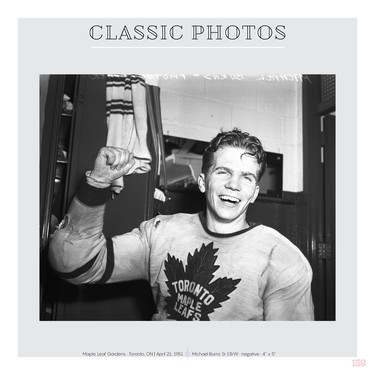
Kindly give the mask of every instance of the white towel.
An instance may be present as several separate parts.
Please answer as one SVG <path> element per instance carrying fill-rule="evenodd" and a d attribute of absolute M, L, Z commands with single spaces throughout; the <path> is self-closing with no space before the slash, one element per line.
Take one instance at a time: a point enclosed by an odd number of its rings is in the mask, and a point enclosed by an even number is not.
<path fill-rule="evenodd" d="M 145 81 L 143 77 L 138 75 L 108 75 L 106 85 L 106 106 L 107 124 L 108 132 L 106 146 L 112 146 L 119 147 L 133 152 L 136 162 L 133 168 L 126 174 L 139 173 L 146 173 L 150 171 L 151 155 L 147 146 L 147 114 Z M 124 186 L 123 177 L 113 182 L 112 189 L 116 194 L 120 193 Z"/>

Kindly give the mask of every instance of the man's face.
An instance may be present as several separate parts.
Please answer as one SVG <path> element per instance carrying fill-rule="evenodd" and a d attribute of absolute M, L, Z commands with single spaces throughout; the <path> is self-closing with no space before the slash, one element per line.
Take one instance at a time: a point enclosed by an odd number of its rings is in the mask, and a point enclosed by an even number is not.
<path fill-rule="evenodd" d="M 207 205 L 207 213 L 215 222 L 222 223 L 238 223 L 239 227 L 246 222 L 246 212 L 249 204 L 254 202 L 257 197 L 259 191 L 259 187 L 257 183 L 257 173 L 259 166 L 255 158 L 248 154 L 242 148 L 227 147 L 221 148 L 215 153 L 214 163 L 206 175 L 201 174 L 198 181 L 199 187 L 201 192 L 205 192 Z"/>

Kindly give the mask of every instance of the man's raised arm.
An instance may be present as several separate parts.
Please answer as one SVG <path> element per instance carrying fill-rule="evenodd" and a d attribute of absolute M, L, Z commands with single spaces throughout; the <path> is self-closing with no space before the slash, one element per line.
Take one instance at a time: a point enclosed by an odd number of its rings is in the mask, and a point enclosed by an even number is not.
<path fill-rule="evenodd" d="M 127 150 L 114 147 L 103 147 L 99 152 L 95 161 L 93 170 L 86 173 L 86 180 L 81 185 L 77 194 L 73 199 L 68 212 L 51 238 L 49 250 L 49 257 L 50 263 L 59 276 L 72 283 L 78 284 L 83 283 L 102 283 L 142 278 L 147 274 L 146 242 L 140 229 L 123 235 L 122 243 L 127 244 L 125 251 L 116 247 L 112 238 L 106 239 L 103 234 L 103 221 L 106 201 L 109 195 L 111 183 L 126 174 L 130 173 L 135 164 L 134 155 Z M 122 273 L 121 267 L 126 268 L 129 272 Z"/>

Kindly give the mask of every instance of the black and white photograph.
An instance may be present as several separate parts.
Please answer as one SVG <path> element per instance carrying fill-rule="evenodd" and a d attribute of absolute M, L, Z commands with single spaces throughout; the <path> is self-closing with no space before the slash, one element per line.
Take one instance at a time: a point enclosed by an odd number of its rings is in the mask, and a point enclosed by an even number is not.
<path fill-rule="evenodd" d="M 336 321 L 335 252 L 335 160 L 336 76 L 331 74 L 261 74 L 257 75 L 212 73 L 208 74 L 148 74 L 40 75 L 40 321 Z"/>
<path fill-rule="evenodd" d="M 136 372 L 168 373 L 168 369 L 181 373 L 217 372 L 215 366 L 224 373 L 323 372 L 370 371 L 372 358 L 364 343 L 369 335 L 371 268 L 370 221 L 358 221 L 360 206 L 371 214 L 371 158 L 363 155 L 371 152 L 370 121 L 359 120 L 369 98 L 358 95 L 360 83 L 370 85 L 371 74 L 357 64 L 357 50 L 364 49 L 355 14 L 341 18 L 330 18 L 313 10 L 309 18 L 275 13 L 270 3 L 264 15 L 225 3 L 225 14 L 215 16 L 215 7 L 198 17 L 192 0 L 182 17 L 161 13 L 163 7 L 155 4 L 135 15 L 130 9 L 102 7 L 99 18 L 87 6 L 82 16 L 64 3 L 57 17 L 17 18 L 18 81 L 4 86 L 9 93 L 2 103 L 10 103 L 7 112 L 18 119 L 18 208 L 8 193 L 4 198 L 18 216 L 18 236 L 7 232 L 7 238 L 18 244 L 18 252 L 3 250 L 16 256 L 17 273 L 7 278 L 5 290 L 18 289 L 3 301 L 17 308 L 17 357 L 27 360 L 41 358 L 48 373 L 81 372 L 76 365 L 83 364 L 84 371 L 132 373 L 134 364 Z M 12 110 L 14 88 L 18 90 L 18 110 Z M 13 174 L 2 174 L 13 183 Z M 14 149 L 4 153 L 11 159 Z M 361 146 L 360 137 L 370 143 Z M 4 76 L 14 77 L 10 70 Z"/>

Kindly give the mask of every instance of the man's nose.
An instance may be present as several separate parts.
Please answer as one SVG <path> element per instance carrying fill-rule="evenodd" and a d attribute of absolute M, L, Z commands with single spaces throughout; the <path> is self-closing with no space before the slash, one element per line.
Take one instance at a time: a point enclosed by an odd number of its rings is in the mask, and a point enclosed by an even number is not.
<path fill-rule="evenodd" d="M 227 181 L 225 185 L 226 188 L 233 190 L 241 190 L 241 188 L 240 177 L 235 175 L 231 175 Z"/>

